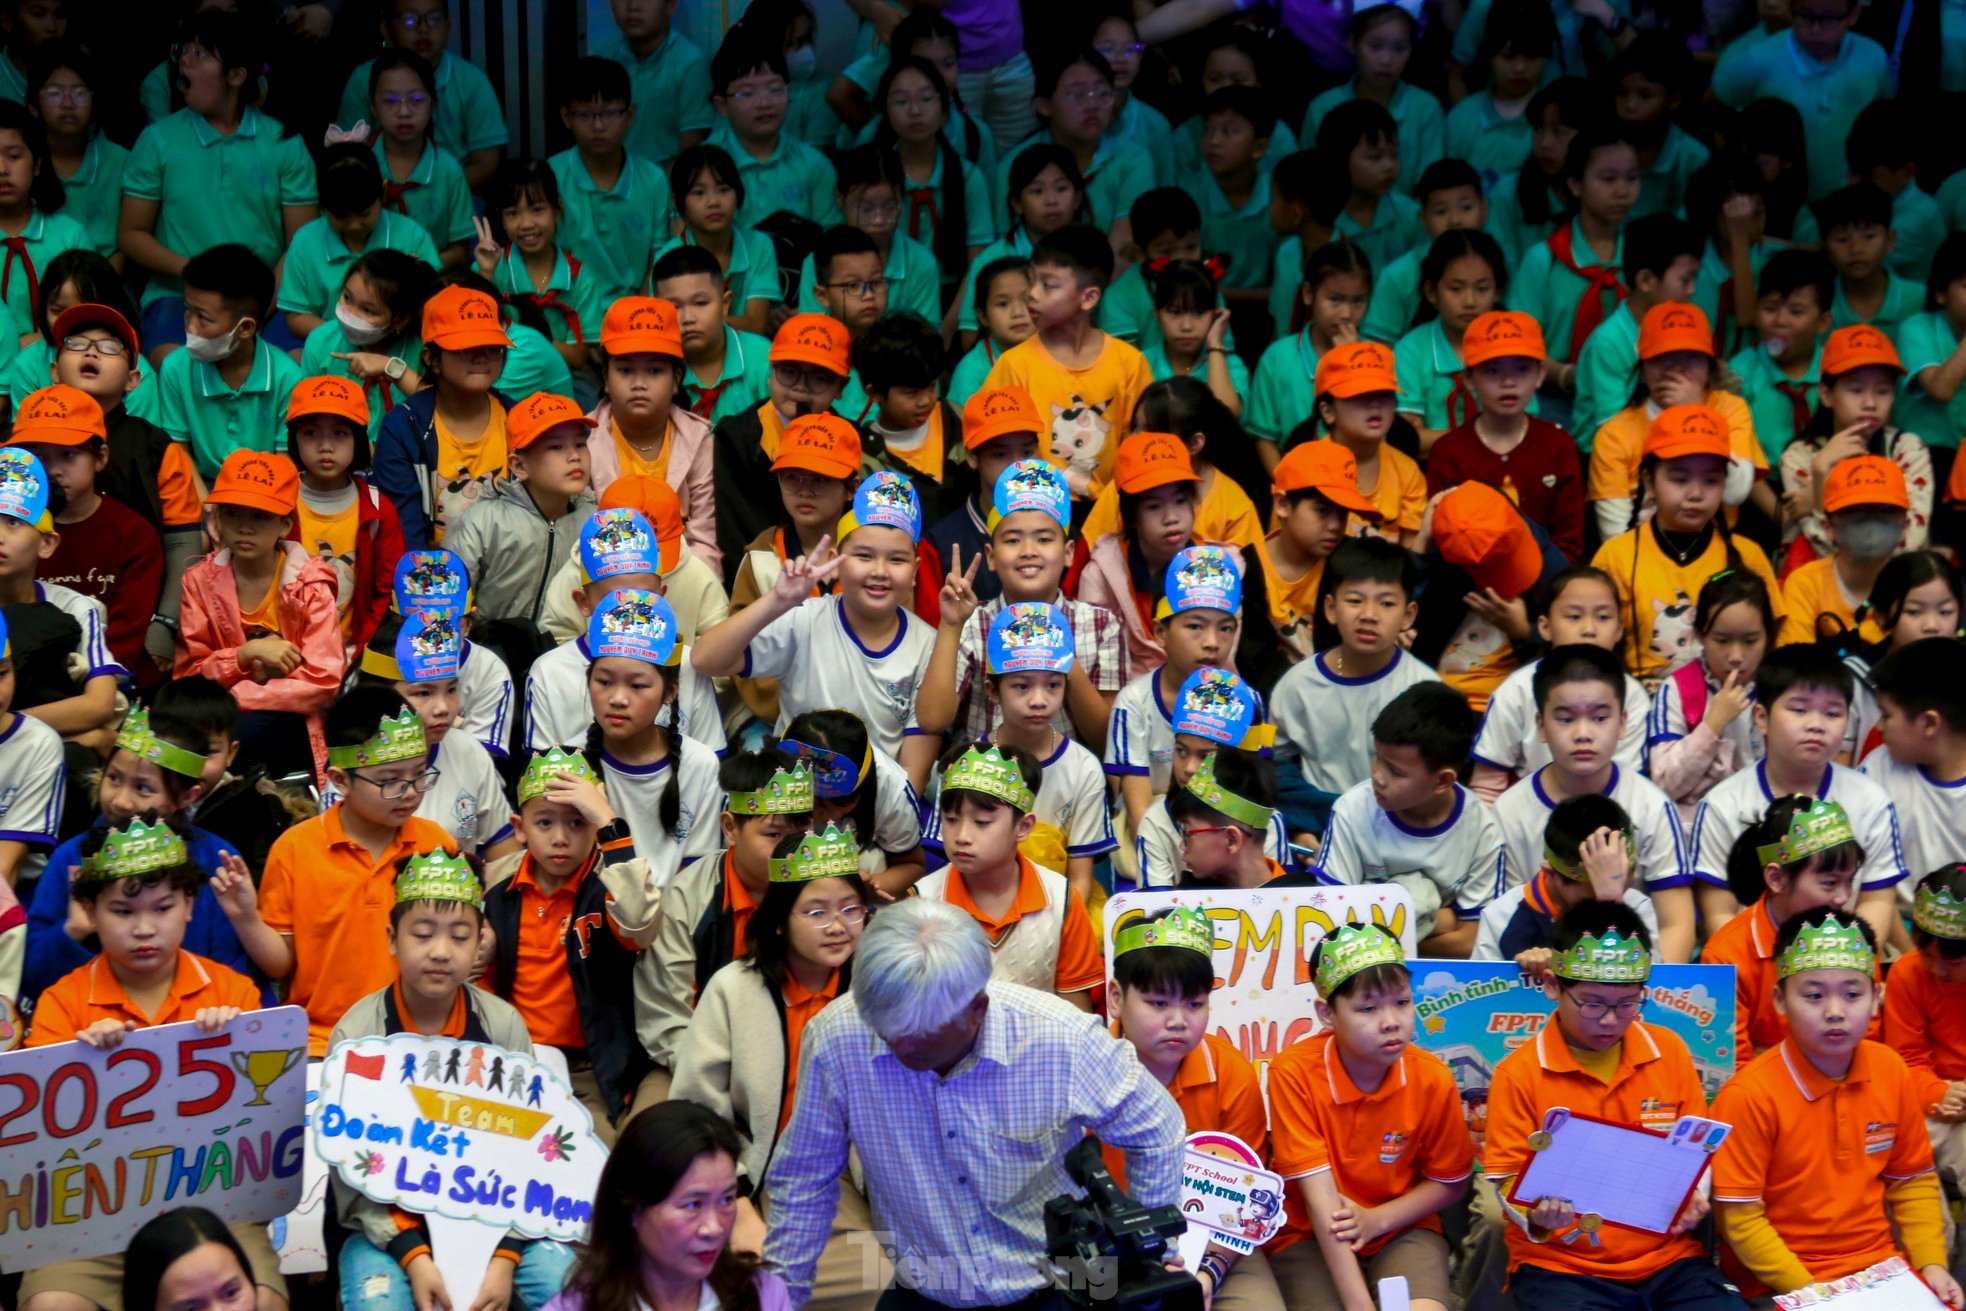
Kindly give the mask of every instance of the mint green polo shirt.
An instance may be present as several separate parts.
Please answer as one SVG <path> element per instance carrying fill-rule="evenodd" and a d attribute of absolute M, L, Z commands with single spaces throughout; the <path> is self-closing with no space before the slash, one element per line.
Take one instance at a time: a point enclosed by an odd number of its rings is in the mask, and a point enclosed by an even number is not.
<path fill-rule="evenodd" d="M 960 414 L 970 398 L 982 388 L 998 354 L 995 344 L 986 337 L 979 340 L 955 367 L 944 398 Z"/>
<path fill-rule="evenodd" d="M 160 122 L 172 113 L 172 88 L 174 71 L 168 61 L 162 61 L 151 68 L 140 83 L 139 96 L 140 107 L 144 110 L 146 125 Z"/>
<path fill-rule="evenodd" d="M 1131 94 L 1123 92 L 1125 103 L 1115 113 L 1113 124 L 1104 136 L 1118 145 L 1133 144 L 1145 150 L 1152 161 L 1156 186 L 1178 185 L 1174 131 L 1165 114 Z"/>
<path fill-rule="evenodd" d="M 736 161 L 746 196 L 735 220 L 741 225 L 754 227 L 775 212 L 788 211 L 826 227 L 843 222 L 836 198 L 837 180 L 831 163 L 816 149 L 782 132 L 768 158 L 760 161 L 746 148 L 727 119 L 719 118 L 706 141 L 722 148 Z"/>
<path fill-rule="evenodd" d="M 1466 97 L 1446 114 L 1444 122 L 1444 156 L 1464 159 L 1481 175 L 1484 191 L 1493 191 L 1499 182 L 1514 177 L 1530 155 L 1534 130 L 1525 112 L 1509 119 L 1500 113 L 1490 92 L 1484 89 Z"/>
<path fill-rule="evenodd" d="M 938 150 L 928 181 L 919 185 L 909 180 L 902 201 L 901 231 L 929 249 L 934 249 L 936 229 L 949 213 L 951 205 L 944 186 L 945 158 Z M 963 204 L 965 247 L 981 247 L 989 245 L 996 238 L 995 207 L 986 177 L 974 164 L 964 161 L 961 166 L 964 187 Z"/>
<path fill-rule="evenodd" d="M 1087 221 L 1102 231 L 1109 231 L 1117 220 L 1127 217 L 1139 196 L 1155 185 L 1154 167 L 1151 155 L 1140 143 L 1102 138 L 1089 166 L 1082 170 L 1086 188 Z M 1056 144 L 1048 128 L 1000 160 L 992 185 L 998 212 L 1006 212 L 1010 169 L 1017 153 L 1031 144 Z"/>
<path fill-rule="evenodd" d="M 1388 266 L 1409 249 L 1427 246 L 1430 241 L 1420 217 L 1419 203 L 1405 193 L 1394 191 L 1380 198 L 1370 228 L 1361 228 L 1349 213 L 1341 211 L 1333 230 L 1334 239 L 1343 238 L 1352 242 L 1365 252 L 1374 270 Z M 1301 281 L 1301 262 L 1300 258 L 1297 281 Z"/>
<path fill-rule="evenodd" d="M 1549 356 L 1553 360 L 1570 360 L 1573 355 L 1572 338 L 1578 308 L 1591 283 L 1558 262 L 1545 241 L 1527 249 L 1510 278 L 1505 300 L 1510 308 L 1531 314 L 1541 323 Z M 1581 268 L 1609 267 L 1622 275 L 1623 233 L 1621 229 L 1612 258 L 1606 262 L 1598 259 L 1575 219 L 1571 225 L 1574 258 Z M 1614 306 L 1606 306 L 1604 317 L 1608 318 Z"/>
<path fill-rule="evenodd" d="M 0 383 L 8 400 L 17 406 L 31 393 L 51 385 L 54 348 L 43 338 L 37 338 L 32 345 L 18 351 L 0 376 Z"/>
<path fill-rule="evenodd" d="M 723 418 L 752 411 L 767 397 L 770 368 L 768 357 L 770 342 L 761 336 L 726 326 L 724 330 L 725 353 L 720 385 L 724 388 L 707 414 L 699 411 L 714 424 Z M 686 367 L 686 382 L 694 394 L 700 396 L 705 388 L 694 370 Z"/>
<path fill-rule="evenodd" d="M 621 64 L 629 73 L 635 115 L 623 142 L 629 152 L 665 169 L 681 148 L 681 135 L 687 132 L 709 132 L 717 118 L 710 99 L 709 56 L 689 38 L 673 29 L 647 57 L 639 59 L 619 33 L 596 46 L 591 53 Z"/>
<path fill-rule="evenodd" d="M 1202 215 L 1201 243 L 1205 254 L 1221 257 L 1228 267 L 1221 284 L 1225 289 L 1248 290 L 1266 288 L 1279 238 L 1269 225 L 1270 168 L 1264 166 L 1272 156 L 1266 155 L 1259 165 L 1249 197 L 1239 206 L 1229 202 L 1213 173 L 1205 169 L 1184 179 L 1182 185 L 1195 200 Z"/>
<path fill-rule="evenodd" d="M 330 318 L 306 337 L 302 349 L 300 367 L 302 378 L 326 375 L 349 378 L 363 387 L 370 409 L 368 429 L 372 442 L 388 412 L 407 398 L 400 389 L 384 380 L 365 383 L 355 377 L 347 362 L 333 357 L 337 353 L 349 353 L 357 350 L 348 340 L 338 320 Z M 422 342 L 415 334 L 411 334 L 394 340 L 375 343 L 361 349 L 401 359 L 413 369 L 422 372 Z M 146 389 L 140 385 L 138 395 Z"/>
<path fill-rule="evenodd" d="M 1276 333 L 1280 336 L 1289 331 L 1302 282 L 1305 259 L 1300 236 L 1284 237 L 1277 245 L 1273 256 L 1268 306 Z"/>
<path fill-rule="evenodd" d="M 123 179 L 130 153 L 126 148 L 98 135 L 91 138 L 75 174 L 63 179 L 66 195 L 61 213 L 80 222 L 88 234 L 90 247 L 108 259 L 118 251 L 117 237 L 123 191 Z"/>
<path fill-rule="evenodd" d="M 1892 97 L 1893 91 L 1889 60 L 1882 46 L 1866 36 L 1847 32 L 1835 57 L 1825 65 L 1803 51 L 1791 32 L 1751 45 L 1731 45 L 1715 64 L 1711 82 L 1713 93 L 1723 103 L 1736 110 L 1759 98 L 1775 98 L 1794 105 L 1802 118 L 1807 154 L 1810 200 L 1816 200 L 1845 184 L 1848 174 L 1844 144 L 1860 110 L 1872 100 Z"/>
<path fill-rule="evenodd" d="M 1966 168 L 1953 174 L 1943 182 L 1933 198 L 1941 213 L 1943 225 L 1948 232 L 1966 230 Z"/>
<path fill-rule="evenodd" d="M 1421 424 L 1432 429 L 1446 429 L 1455 425 L 1449 419 L 1447 402 L 1454 389 L 1454 381 L 1462 366 L 1458 352 L 1446 338 L 1436 318 L 1408 332 L 1395 345 L 1395 373 L 1400 394 L 1398 405 L 1400 412 L 1419 415 Z M 1468 416 L 1456 414 L 1457 419 Z"/>
<path fill-rule="evenodd" d="M 1731 278 L 1731 270 L 1710 239 L 1706 244 L 1695 284 L 1693 301 L 1706 315 L 1723 347 L 1752 341 L 1755 334 L 1754 306 L 1731 306 L 1728 316 L 1721 313 L 1721 291 Z M 1769 257 L 1779 246 L 1764 241 L 1752 247 L 1749 254 L 1751 268 L 1757 276 Z"/>
<path fill-rule="evenodd" d="M 1489 216 L 1486 228 L 1496 239 L 1513 266 L 1518 263 L 1528 251 L 1545 240 L 1554 232 L 1562 206 L 1552 205 L 1550 218 L 1540 223 L 1529 222 L 1523 216 L 1518 191 L 1519 175 L 1498 179 L 1488 194 Z"/>
<path fill-rule="evenodd" d="M 0 98 L 25 106 L 27 90 L 27 76 L 16 63 L 10 46 L 0 51 Z"/>
<path fill-rule="evenodd" d="M 980 331 L 980 322 L 975 303 L 975 281 L 980 271 L 999 259 L 1012 258 L 1028 260 L 1034 245 L 1020 224 L 981 251 L 965 273 L 964 284 L 959 303 L 958 324 L 962 331 L 974 333 Z M 1100 324 L 1106 331 L 1116 331 L 1105 323 L 1104 296 L 1098 316 Z M 1112 289 L 1110 285 L 1106 294 L 1110 295 Z"/>
<path fill-rule="evenodd" d="M 623 166 L 611 189 L 601 190 L 573 147 L 548 160 L 561 190 L 562 217 L 556 236 L 557 244 L 581 262 L 581 279 L 594 279 L 590 295 L 604 307 L 621 296 L 644 294 L 655 247 L 668 236 L 672 211 L 668 182 L 657 165 L 634 154 L 624 154 Z"/>
<path fill-rule="evenodd" d="M 333 231 L 325 214 L 311 221 L 296 233 L 288 249 L 275 307 L 281 311 L 333 318 L 343 282 L 355 262 L 369 250 L 386 249 L 411 255 L 435 269 L 439 264 L 436 248 L 427 232 L 413 220 L 401 214 L 383 210 L 363 252 L 350 251 L 341 237 Z"/>
<path fill-rule="evenodd" d="M 1789 381 L 1765 350 L 1752 346 L 1739 352 L 1729 362 L 1729 367 L 1743 380 L 1742 394 L 1750 409 L 1755 431 L 1771 469 L 1778 468 L 1781 452 L 1793 439 L 1798 430 L 1790 397 L 1780 390 L 1780 385 Z M 1819 342 L 1804 377 L 1795 381 L 1805 389 L 1802 399 L 1812 415 L 1819 402 L 1818 390 L 1821 374 L 1821 346 Z"/>
<path fill-rule="evenodd" d="M 1894 424 L 1921 437 L 1928 446 L 1958 447 L 1966 430 L 1966 387 L 1948 403 L 1942 404 L 1921 387 L 1916 376 L 1925 369 L 1943 363 L 1956 349 L 1958 341 L 1943 310 L 1931 310 L 1910 316 L 1900 324 L 1896 342 L 1906 374 L 1892 417 Z"/>
<path fill-rule="evenodd" d="M 1925 288 L 1891 273 L 1888 277 L 1887 290 L 1878 313 L 1868 320 L 1859 317 L 1847 302 L 1841 280 L 1837 279 L 1832 306 L 1832 329 L 1867 323 L 1878 328 L 1895 341 L 1898 327 L 1902 321 L 1923 310 L 1926 298 Z"/>
<path fill-rule="evenodd" d="M 494 283 L 509 301 L 521 296 L 539 296 L 548 338 L 558 344 L 596 345 L 607 306 L 596 295 L 597 280 L 588 277 L 584 265 L 577 277 L 565 251 L 556 251 L 554 270 L 544 289 L 535 288 L 519 251 L 510 248 L 495 270 Z M 579 335 L 573 329 L 577 322 Z"/>
<path fill-rule="evenodd" d="M 1202 141 L 1205 125 L 1199 115 L 1187 118 L 1173 128 L 1176 177 L 1170 185 L 1180 185 L 1181 179 L 1206 171 L 1202 153 Z M 1275 161 L 1297 152 L 1300 147 L 1295 131 L 1288 123 L 1279 120 L 1273 129 L 1265 155 L 1266 160 Z"/>
<path fill-rule="evenodd" d="M 1281 446 L 1295 428 L 1315 414 L 1314 381 L 1319 355 L 1312 343 L 1308 326 L 1295 333 L 1272 341 L 1261 356 L 1246 398 L 1243 422 L 1251 436 Z"/>
<path fill-rule="evenodd" d="M 252 366 L 243 385 L 236 390 L 227 384 L 215 365 L 199 362 L 182 350 L 170 354 L 157 371 L 158 404 L 152 419 L 176 441 L 188 444 L 200 474 L 209 484 L 228 455 L 237 450 L 286 451 L 285 415 L 291 390 L 305 376 L 293 358 L 260 340 L 256 341 Z"/>
<path fill-rule="evenodd" d="M 537 392 L 543 391 L 571 398 L 574 386 L 571 371 L 564 358 L 545 335 L 522 324 L 507 322 L 505 328 L 513 344 L 496 388 L 515 405 Z"/>
<path fill-rule="evenodd" d="M 1388 108 L 1398 127 L 1397 139 L 1401 164 L 1398 183 L 1399 189 L 1410 193 L 1427 167 L 1442 157 L 1444 152 L 1444 114 L 1439 101 L 1429 93 L 1402 81 L 1396 85 Z M 1305 142 L 1315 142 L 1318 128 L 1332 109 L 1357 97 L 1355 78 L 1329 90 L 1310 101 L 1299 138 Z"/>
<path fill-rule="evenodd" d="M 385 208 L 395 210 L 416 221 L 439 248 L 458 242 L 475 242 L 474 210 L 470 188 L 461 164 L 455 156 L 432 143 L 427 143 L 407 179 L 399 180 L 393 176 L 380 140 L 373 151 L 385 181 Z M 399 194 L 393 203 L 387 198 L 392 190 Z"/>
<path fill-rule="evenodd" d="M 1639 322 L 1623 303 L 1593 333 L 1578 353 L 1575 392 L 1569 427 L 1576 436 L 1580 450 L 1589 451 L 1598 427 L 1630 404 L 1638 365 Z"/>
<path fill-rule="evenodd" d="M 749 227 L 733 226 L 730 260 L 725 275 L 733 312 L 741 314 L 750 301 L 761 299 L 775 304 L 782 300 L 776 249 L 769 237 Z M 657 247 L 652 263 L 657 262 L 670 251 L 679 247 L 699 244 L 687 227 L 681 237 L 672 237 Z"/>
<path fill-rule="evenodd" d="M 1708 162 L 1711 156 L 1709 149 L 1675 125 L 1668 125 L 1668 130 L 1652 167 L 1641 174 L 1640 196 L 1629 217 L 1663 213 L 1684 217 L 1685 190 L 1690 177 Z"/>
<path fill-rule="evenodd" d="M 248 106 L 236 131 L 223 136 L 198 112 L 186 108 L 142 131 L 124 173 L 124 195 L 160 203 L 155 236 L 169 250 L 188 257 L 225 242 L 244 244 L 271 267 L 279 263 L 285 244 L 282 208 L 316 204 L 314 167 L 306 146 L 298 137 L 281 138 L 281 125 Z M 144 294 L 144 303 L 182 294 L 182 281 L 153 273 Z"/>
<path fill-rule="evenodd" d="M 0 287 L 4 287 L 4 302 L 20 332 L 39 331 L 33 289 L 44 277 L 51 261 L 68 250 L 93 250 L 87 230 L 75 219 L 59 213 L 48 215 L 37 210 L 32 212 L 27 223 L 18 235 L 25 243 L 25 257 L 10 250 L 0 251 Z M 29 275 L 30 267 L 35 275 L 31 286 Z M 9 235 L 0 229 L 0 239 Z"/>
<path fill-rule="evenodd" d="M 1162 381 L 1178 376 L 1168 358 L 1164 341 L 1154 343 L 1143 350 L 1153 380 Z M 1247 398 L 1250 392 L 1250 377 L 1247 367 L 1234 350 L 1228 350 L 1225 357 L 1232 387 L 1238 397 Z M 1187 375 L 1207 384 L 1209 370 L 1209 353 L 1205 348 Z"/>
<path fill-rule="evenodd" d="M 1359 329 L 1362 337 L 1392 346 L 1408 331 L 1424 299 L 1421 289 L 1421 263 L 1426 251 L 1426 246 L 1417 246 L 1400 255 L 1382 269 L 1376 269 L 1372 278 L 1369 303 Z"/>
<path fill-rule="evenodd" d="M 1579 14 L 1568 4 L 1551 6 L 1559 37 L 1547 67 L 1546 81 L 1559 76 L 1589 76 L 1592 66 L 1587 62 L 1586 49 L 1600 58 L 1600 64 L 1608 64 L 1615 50 L 1606 34 Z M 1452 51 L 1453 62 L 1466 66 L 1474 65 L 1478 57 L 1492 0 L 1472 0 L 1455 35 Z M 1631 13 L 1630 0 L 1611 0 L 1611 8 L 1619 17 L 1629 20 Z"/>
<path fill-rule="evenodd" d="M 1939 201 L 1914 184 L 1905 187 L 1893 201 L 1890 225 L 1895 241 L 1886 263 L 1893 272 L 1915 283 L 1924 285 L 1937 249 L 1949 230 Z M 1821 244 L 1820 228 L 1812 209 L 1806 207 L 1797 214 L 1791 239 L 1795 245 L 1817 246 Z"/>
<path fill-rule="evenodd" d="M 876 418 L 877 407 L 863 386 L 856 370 L 850 371 L 840 397 L 833 406 L 833 412 L 847 418 L 857 429 Z"/>
<path fill-rule="evenodd" d="M 504 147 L 509 141 L 503 110 L 488 77 L 479 67 L 446 51 L 439 58 L 436 69 L 436 103 L 431 122 L 434 142 L 460 160 L 474 151 Z M 344 88 L 337 116 L 338 123 L 345 128 L 370 119 L 369 93 L 373 59 L 362 62 L 351 74 Z"/>
<path fill-rule="evenodd" d="M 888 312 L 906 311 L 916 313 L 939 327 L 942 313 L 939 299 L 940 269 L 931 250 L 897 231 L 893 237 L 883 272 L 888 282 Z M 826 313 L 825 308 L 818 299 L 815 264 L 812 256 L 808 255 L 801 265 L 798 299 L 800 313 Z"/>

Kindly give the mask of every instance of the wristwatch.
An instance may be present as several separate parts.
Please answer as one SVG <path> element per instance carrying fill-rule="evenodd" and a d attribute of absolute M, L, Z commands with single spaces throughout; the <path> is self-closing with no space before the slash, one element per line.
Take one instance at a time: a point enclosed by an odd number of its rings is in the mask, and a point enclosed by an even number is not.
<path fill-rule="evenodd" d="M 596 839 L 598 844 L 605 845 L 627 839 L 632 835 L 627 820 L 617 817 L 615 820 L 597 830 Z"/>
<path fill-rule="evenodd" d="M 383 372 L 390 381 L 400 381 L 408 369 L 406 362 L 400 358 L 392 356 L 386 361 Z"/>

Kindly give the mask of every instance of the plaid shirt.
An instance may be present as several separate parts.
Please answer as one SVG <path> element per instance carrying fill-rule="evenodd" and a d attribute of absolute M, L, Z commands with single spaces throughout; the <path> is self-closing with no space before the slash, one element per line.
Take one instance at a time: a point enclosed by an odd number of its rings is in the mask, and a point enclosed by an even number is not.
<path fill-rule="evenodd" d="M 1063 611 L 1074 637 L 1076 664 L 1102 693 L 1115 694 L 1127 683 L 1127 660 L 1123 625 L 1118 617 L 1103 607 L 1061 596 L 1055 602 Z M 983 680 L 989 626 L 1008 603 L 1000 596 L 979 606 L 964 627 L 957 655 L 958 714 L 954 726 L 962 734 L 961 741 L 986 739 L 1000 723 L 999 707 L 988 695 Z M 1053 726 L 1066 736 L 1077 737 L 1066 710 L 1061 706 Z"/>
<path fill-rule="evenodd" d="M 1099 1020 L 1044 992 L 992 982 L 987 1012 L 971 1052 L 946 1076 L 905 1068 L 860 1016 L 850 993 L 826 1007 L 805 1031 L 794 1112 L 770 1164 L 766 1187 L 772 1209 L 764 1261 L 788 1283 L 795 1306 L 810 1298 L 817 1260 L 828 1239 L 850 1148 L 859 1152 L 880 1241 L 893 1248 L 898 1283 L 952 1307 L 1004 1306 L 1048 1285 L 1043 1207 L 1049 1198 L 1080 1191 L 1064 1170 L 1063 1156 L 1088 1130 L 1124 1152 L 1130 1192 L 1148 1206 L 1177 1203 L 1186 1129 L 1178 1105 L 1138 1061 L 1131 1044 L 1108 1034 Z"/>

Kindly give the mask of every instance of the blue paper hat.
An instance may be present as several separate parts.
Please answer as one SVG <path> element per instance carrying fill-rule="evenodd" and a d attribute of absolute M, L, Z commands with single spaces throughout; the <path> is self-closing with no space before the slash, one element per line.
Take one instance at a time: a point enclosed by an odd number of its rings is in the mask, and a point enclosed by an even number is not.
<path fill-rule="evenodd" d="M 995 675 L 1023 672 L 1068 673 L 1075 662 L 1075 644 L 1073 634 L 1061 609 L 1049 603 L 1015 603 L 1005 607 L 991 623 L 987 644 L 988 671 Z"/>
<path fill-rule="evenodd" d="M 4 615 L 0 613 L 0 660 L 8 660 L 12 658 L 10 633 Z"/>
<path fill-rule="evenodd" d="M 896 528 L 906 532 L 912 541 L 920 541 L 922 513 L 919 499 L 912 484 L 898 473 L 882 471 L 871 475 L 862 481 L 855 493 L 851 506 L 838 525 L 836 539 L 842 541 L 858 527 L 881 526 Z"/>
<path fill-rule="evenodd" d="M 1241 748 L 1260 710 L 1257 694 L 1235 673 L 1217 668 L 1201 668 L 1190 674 L 1180 686 L 1173 711 L 1173 732 L 1205 738 L 1222 746 Z"/>
<path fill-rule="evenodd" d="M 1041 459 L 1025 459 L 1011 464 L 998 476 L 986 526 L 992 531 L 1003 518 L 1020 511 L 1036 510 L 1046 514 L 1064 528 L 1071 523 L 1070 491 L 1063 475 L 1052 465 Z"/>
<path fill-rule="evenodd" d="M 1164 619 L 1191 609 L 1211 609 L 1239 615 L 1242 602 L 1242 582 L 1240 560 L 1223 548 L 1214 546 L 1190 546 L 1179 552 L 1170 562 L 1166 572 L 1164 597 L 1157 607 L 1156 617 Z"/>
<path fill-rule="evenodd" d="M 677 617 L 667 601 L 653 592 L 636 589 L 619 589 L 609 594 L 596 609 L 589 622 L 587 637 L 590 659 L 614 657 L 632 659 L 658 666 L 674 666 L 680 659 Z"/>
<path fill-rule="evenodd" d="M 871 765 L 871 742 L 863 762 L 857 763 L 840 753 L 792 739 L 784 739 L 779 744 L 780 748 L 808 765 L 813 775 L 815 796 L 822 799 L 837 800 L 852 796 L 859 788 L 861 779 Z"/>
<path fill-rule="evenodd" d="M 33 526 L 45 533 L 52 529 L 52 517 L 48 514 L 49 482 L 44 466 L 33 453 L 21 447 L 0 447 L 0 515 L 11 517 Z"/>
<path fill-rule="evenodd" d="M 396 638 L 395 654 L 402 681 L 414 683 L 439 681 L 456 677 L 461 669 L 463 640 L 459 622 L 459 612 L 452 610 L 417 611 L 406 618 Z"/>
<path fill-rule="evenodd" d="M 415 611 L 437 609 L 462 610 L 468 606 L 471 584 L 469 571 L 458 556 L 445 548 L 406 551 L 397 565 L 392 586 L 394 608 L 405 616 Z"/>
<path fill-rule="evenodd" d="M 592 582 L 616 576 L 635 574 L 660 576 L 659 546 L 655 532 L 646 518 L 635 509 L 623 507 L 595 512 L 582 527 L 578 543 L 583 582 Z"/>

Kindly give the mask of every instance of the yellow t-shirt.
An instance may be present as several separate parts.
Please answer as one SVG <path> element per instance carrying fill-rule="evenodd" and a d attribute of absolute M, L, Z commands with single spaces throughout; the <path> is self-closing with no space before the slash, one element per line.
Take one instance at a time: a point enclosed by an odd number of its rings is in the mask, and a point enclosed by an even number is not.
<path fill-rule="evenodd" d="M 898 446 L 891 437 L 884 436 L 885 450 L 890 457 L 921 475 L 939 484 L 945 480 L 945 453 L 947 449 L 947 439 L 943 428 L 941 408 L 939 404 L 931 413 L 925 432 L 919 443 L 911 447 Z"/>
<path fill-rule="evenodd" d="M 1205 477 L 1208 483 L 1195 517 L 1195 537 L 1201 541 L 1234 543 L 1238 548 L 1257 545 L 1263 540 L 1263 529 L 1255 506 L 1247 494 L 1235 481 L 1214 470 Z M 1099 494 L 1081 530 L 1081 537 L 1089 544 L 1120 530 L 1117 486 L 1109 483 Z"/>
<path fill-rule="evenodd" d="M 1436 671 L 1445 683 L 1462 693 L 1477 714 L 1485 713 L 1490 698 L 1502 682 L 1521 665 L 1513 644 L 1501 631 L 1470 609 L 1439 657 Z"/>
<path fill-rule="evenodd" d="M 298 530 L 299 540 L 309 551 L 330 564 L 337 576 L 337 601 L 344 637 L 352 635 L 354 618 L 352 606 L 357 537 L 359 529 L 359 500 L 351 500 L 345 510 L 326 515 L 316 512 L 305 497 L 297 501 Z"/>
<path fill-rule="evenodd" d="M 1111 479 L 1119 440 L 1131 430 L 1132 410 L 1153 377 L 1143 353 L 1108 333 L 1098 357 L 1083 369 L 1069 369 L 1048 352 L 1036 335 L 1002 353 L 985 380 L 985 387 L 1020 386 L 1029 392 L 1045 428 L 1040 434 L 1041 454 L 1065 473 L 1075 500 L 1093 496 Z"/>
<path fill-rule="evenodd" d="M 1382 516 L 1377 526 L 1353 515 L 1348 525 L 1348 535 L 1374 535 L 1392 537 L 1404 532 L 1417 533 L 1422 523 L 1428 498 L 1424 473 L 1413 459 L 1395 448 L 1382 443 L 1379 454 L 1377 478 L 1371 488 L 1365 487 L 1361 477 L 1360 491 L 1378 507 Z"/>
<path fill-rule="evenodd" d="M 673 443 L 673 422 L 666 430 L 662 441 L 654 457 L 645 459 L 625 438 L 616 422 L 610 420 L 610 430 L 614 441 L 619 469 L 622 475 L 666 480 L 667 465 Z"/>
<path fill-rule="evenodd" d="M 1672 669 L 1700 656 L 1701 642 L 1693 627 L 1695 604 L 1701 587 L 1715 574 L 1728 568 L 1726 544 L 1716 532 L 1704 553 L 1681 566 L 1660 549 L 1649 522 L 1605 542 L 1590 562 L 1613 578 L 1626 622 L 1624 655 L 1627 667 L 1652 688 Z M 1786 610 L 1782 591 L 1763 551 L 1749 539 L 1735 535 L 1732 540 L 1741 563 L 1765 580 L 1778 621 Z"/>
<path fill-rule="evenodd" d="M 241 600 L 241 621 L 249 640 L 262 636 L 280 636 L 279 600 L 280 586 L 277 574 L 254 609 L 247 610 Z"/>
<path fill-rule="evenodd" d="M 1595 436 L 1589 459 L 1587 499 L 1591 500 L 1628 498 L 1636 495 L 1643 443 L 1653 421 L 1644 403 L 1624 409 L 1600 426 Z M 1768 467 L 1760 441 L 1755 436 L 1751 411 L 1745 401 L 1729 392 L 1711 391 L 1701 401 L 1726 420 L 1730 437 L 1730 451 L 1735 458 L 1749 460 L 1758 472 L 1765 473 Z M 1730 525 L 1739 512 L 1730 508 Z"/>
<path fill-rule="evenodd" d="M 506 471 L 508 455 L 505 434 L 505 410 L 493 399 L 486 428 L 474 443 L 462 443 L 448 430 L 440 414 L 433 419 L 438 440 L 432 536 L 433 544 L 440 544 L 446 528 L 473 503 L 488 496 L 496 479 Z"/>
<path fill-rule="evenodd" d="M 1850 600 L 1835 572 L 1833 557 L 1824 557 L 1799 566 L 1790 573 L 1784 585 L 1782 597 L 1786 610 L 1778 644 L 1803 643 L 1833 637 L 1858 627 L 1854 603 Z M 1873 617 L 1867 614 L 1860 629 L 1861 640 L 1873 644 L 1883 642 L 1883 633 Z"/>
<path fill-rule="evenodd" d="M 1275 534 L 1259 543 L 1258 557 L 1264 572 L 1272 620 L 1281 641 L 1299 658 L 1307 658 L 1314 654 L 1312 634 L 1318 594 L 1325 563 L 1323 559 L 1317 560 L 1296 580 L 1285 580 L 1271 555 L 1269 544 Z"/>

